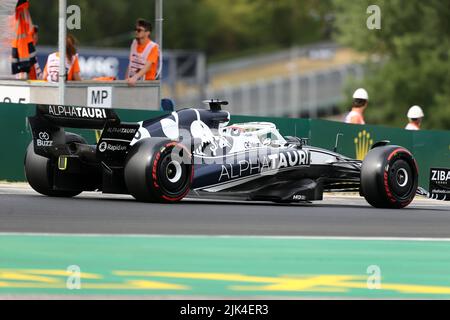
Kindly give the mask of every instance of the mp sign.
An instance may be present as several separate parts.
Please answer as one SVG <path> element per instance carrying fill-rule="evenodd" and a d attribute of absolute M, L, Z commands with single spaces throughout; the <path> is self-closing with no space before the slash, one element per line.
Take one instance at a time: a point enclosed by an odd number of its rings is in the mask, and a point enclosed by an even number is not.
<path fill-rule="evenodd" d="M 112 106 L 112 87 L 88 87 L 87 90 L 87 106 L 90 107 L 94 107 L 111 108 Z"/>

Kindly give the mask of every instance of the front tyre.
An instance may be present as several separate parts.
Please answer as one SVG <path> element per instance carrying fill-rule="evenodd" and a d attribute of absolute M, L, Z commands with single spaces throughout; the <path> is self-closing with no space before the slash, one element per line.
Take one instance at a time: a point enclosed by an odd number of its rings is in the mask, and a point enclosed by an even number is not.
<path fill-rule="evenodd" d="M 124 176 L 126 185 L 130 194 L 139 201 L 148 202 L 177 202 L 184 198 L 190 190 L 193 176 L 193 166 L 191 162 L 189 151 L 179 143 L 170 141 L 166 139 L 155 138 L 151 138 L 140 141 L 134 146 L 128 155 L 125 164 Z"/>
<path fill-rule="evenodd" d="M 375 148 L 368 153 L 363 162 L 361 170 L 361 192 L 369 204 L 378 208 L 402 208 L 408 206 L 414 198 L 418 187 L 418 170 L 416 162 L 413 156 L 407 149 L 397 146 L 385 146 Z"/>

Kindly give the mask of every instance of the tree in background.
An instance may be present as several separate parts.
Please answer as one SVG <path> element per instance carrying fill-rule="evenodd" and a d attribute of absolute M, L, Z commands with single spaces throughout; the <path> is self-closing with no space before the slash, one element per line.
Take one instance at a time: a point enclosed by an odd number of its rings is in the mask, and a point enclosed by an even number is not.
<path fill-rule="evenodd" d="M 331 0 L 220 0 L 164 0 L 164 48 L 169 49 L 200 50 L 204 52 L 211 58 L 235 57 L 247 52 L 264 52 L 271 49 L 282 48 L 324 40 L 327 36 L 326 28 L 328 23 L 325 18 L 331 7 Z M 116 47 L 129 47 L 136 18 L 143 17 L 153 21 L 154 17 L 154 0 L 68 0 L 66 4 L 80 6 L 82 14 L 82 29 L 73 32 L 79 40 L 81 46 Z M 40 27 L 40 43 L 44 45 L 56 45 L 58 34 L 58 6 L 56 0 L 30 0 L 33 19 Z"/>
<path fill-rule="evenodd" d="M 425 111 L 424 127 L 428 129 L 450 129 L 450 8 L 448 1 L 436 0 L 419 1 L 403 0 L 361 0 L 357 1 L 333 0 L 336 13 L 336 39 L 341 43 L 368 54 L 368 76 L 361 85 L 368 89 L 371 99 L 366 118 L 370 123 L 387 124 L 403 127 L 407 121 L 406 114 L 409 107 L 413 105 L 421 105 Z M 381 30 L 369 30 L 365 25 L 369 16 L 366 12 L 368 5 L 378 5 L 381 10 Z"/>
<path fill-rule="evenodd" d="M 74 5 L 78 5 L 81 10 L 81 30 L 67 30 L 76 36 L 82 46 L 103 47 L 129 47 L 134 33 L 134 25 L 137 18 L 142 17 L 152 20 L 154 19 L 154 2 L 146 0 L 133 1 L 117 0 L 113 1 L 107 0 L 67 0 L 67 6 Z M 34 22 L 40 26 L 40 43 L 43 45 L 56 45 L 58 38 L 58 1 L 52 0 L 30 0 L 30 9 Z"/>

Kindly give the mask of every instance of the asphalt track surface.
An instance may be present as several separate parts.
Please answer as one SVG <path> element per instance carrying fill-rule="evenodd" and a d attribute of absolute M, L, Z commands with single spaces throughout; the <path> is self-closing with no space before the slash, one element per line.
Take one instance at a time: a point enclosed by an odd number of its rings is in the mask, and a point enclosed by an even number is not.
<path fill-rule="evenodd" d="M 408 208 L 400 210 L 383 210 L 372 208 L 363 198 L 348 196 L 325 196 L 325 200 L 307 204 L 280 204 L 208 199 L 202 199 L 193 197 L 176 204 L 150 204 L 136 202 L 131 196 L 113 195 L 103 195 L 99 193 L 84 193 L 72 199 L 52 198 L 42 196 L 25 186 L 0 185 L 0 233 L 49 233 L 72 234 L 98 234 L 181 235 L 229 235 L 358 237 L 441 238 L 450 238 L 450 203 L 418 198 Z"/>

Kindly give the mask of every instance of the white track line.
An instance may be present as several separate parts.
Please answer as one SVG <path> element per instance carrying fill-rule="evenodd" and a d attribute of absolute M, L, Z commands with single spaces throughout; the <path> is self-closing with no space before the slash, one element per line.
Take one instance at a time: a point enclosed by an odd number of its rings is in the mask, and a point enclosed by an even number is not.
<path fill-rule="evenodd" d="M 244 239 L 263 239 L 286 240 L 342 240 L 347 241 L 347 240 L 370 241 L 409 241 L 432 242 L 450 242 L 450 238 L 405 237 L 355 237 L 333 236 L 268 236 L 260 235 L 262 236 L 234 235 L 185 235 L 143 234 L 99 234 L 71 233 L 31 233 L 9 232 L 0 232 L 0 236 L 21 236 L 32 237 L 36 236 L 53 237 L 88 237 L 95 238 L 99 237 L 130 238 L 189 238 L 194 239 L 199 238 L 237 239 L 239 238 Z"/>

